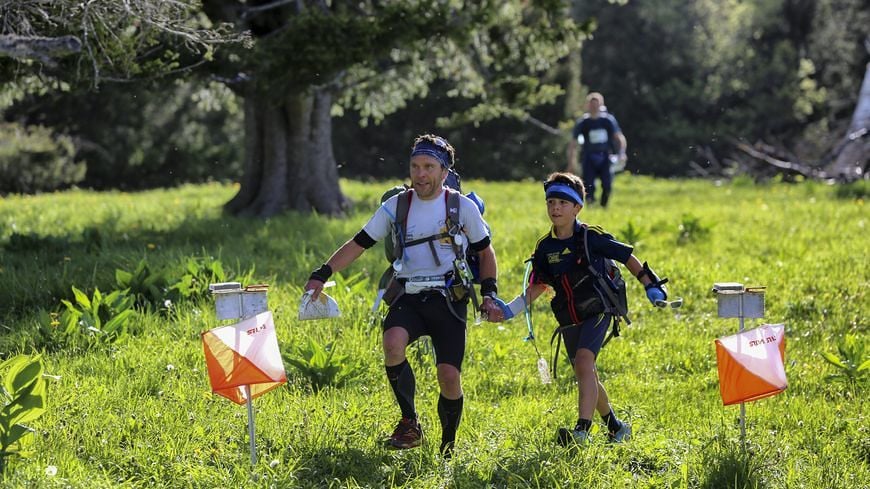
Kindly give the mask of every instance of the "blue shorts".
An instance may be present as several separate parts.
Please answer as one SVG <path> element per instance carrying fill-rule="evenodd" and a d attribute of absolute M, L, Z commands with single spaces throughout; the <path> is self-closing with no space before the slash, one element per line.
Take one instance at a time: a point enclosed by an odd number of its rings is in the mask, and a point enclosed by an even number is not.
<path fill-rule="evenodd" d="M 574 325 L 562 327 L 561 332 L 565 345 L 567 354 L 573 366 L 576 353 L 581 348 L 589 350 L 597 357 L 612 321 L 613 315 L 603 313 L 584 320 L 578 325 Z"/>

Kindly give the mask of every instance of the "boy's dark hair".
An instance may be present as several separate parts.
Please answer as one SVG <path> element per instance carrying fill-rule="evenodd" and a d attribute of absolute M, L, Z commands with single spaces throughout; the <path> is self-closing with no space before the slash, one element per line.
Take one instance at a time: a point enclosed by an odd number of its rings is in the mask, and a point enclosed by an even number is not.
<path fill-rule="evenodd" d="M 554 172 L 549 175 L 544 183 L 556 182 L 563 183 L 569 186 L 576 191 L 584 202 L 586 201 L 586 196 L 585 185 L 580 177 L 570 172 Z"/>
<path fill-rule="evenodd" d="M 455 150 L 449 142 L 445 138 L 432 134 L 424 134 L 418 136 L 413 143 L 412 149 L 417 146 L 420 142 L 425 141 L 431 144 L 444 149 L 447 155 L 450 164 L 449 168 L 453 168 L 455 165 Z"/>

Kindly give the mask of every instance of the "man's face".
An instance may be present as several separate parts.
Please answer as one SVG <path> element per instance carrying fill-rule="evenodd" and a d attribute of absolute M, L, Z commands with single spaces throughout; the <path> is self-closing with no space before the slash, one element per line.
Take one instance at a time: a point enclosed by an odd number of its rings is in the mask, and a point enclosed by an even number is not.
<path fill-rule="evenodd" d="M 444 182 L 449 171 L 441 165 L 438 160 L 431 156 L 422 154 L 411 157 L 410 163 L 410 177 L 412 185 L 418 197 L 424 200 L 432 199 L 439 195 Z"/>
<path fill-rule="evenodd" d="M 601 103 L 598 98 L 592 98 L 587 101 L 587 109 L 589 113 L 594 115 L 599 113 L 601 105 Z"/>

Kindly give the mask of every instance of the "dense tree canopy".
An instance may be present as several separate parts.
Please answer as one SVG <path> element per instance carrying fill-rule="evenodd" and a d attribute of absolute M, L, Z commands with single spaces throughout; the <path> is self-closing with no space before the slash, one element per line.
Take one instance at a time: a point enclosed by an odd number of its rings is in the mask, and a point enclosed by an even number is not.
<path fill-rule="evenodd" d="M 608 106 L 620 117 L 642 170 L 660 174 L 686 174 L 691 161 L 706 167 L 731 154 L 735 140 L 767 143 L 791 150 L 793 158 L 823 165 L 825 152 L 841 137 L 854 107 L 865 66 L 870 59 L 863 43 L 870 23 L 870 8 L 864 0 L 771 0 L 739 1 L 699 0 L 677 3 L 661 0 L 631 2 L 619 8 L 600 0 L 585 2 L 580 14 L 597 16 L 600 27 L 583 52 L 584 80 L 590 88 L 605 92 Z"/>
<path fill-rule="evenodd" d="M 492 178 L 538 178 L 565 165 L 564 149 L 571 120 L 582 112 L 581 98 L 589 90 L 602 91 L 629 139 L 629 171 L 679 176 L 705 170 L 720 174 L 741 158 L 736 143 L 779 149 L 782 158 L 818 166 L 833 161 L 845 135 L 867 141 L 856 106 L 869 56 L 865 44 L 870 8 L 865 0 L 780 0 L 508 1 L 416 0 L 373 2 L 254 0 L 75 2 L 64 0 L 0 1 L 0 110 L 6 123 L 4 134 L 30 134 L 29 144 L 16 145 L 0 164 L 11 171 L 26 169 L 15 161 L 50 161 L 58 174 L 45 180 L 44 190 L 77 182 L 101 188 L 129 188 L 241 176 L 242 191 L 227 209 L 266 216 L 290 208 L 336 213 L 346 205 L 337 186 L 338 175 L 398 178 L 405 174 L 408 144 L 417 133 L 439 131 L 458 147 L 460 171 L 466 176 Z M 867 166 L 866 143 L 845 159 Z M 56 152 L 48 160 L 26 151 Z"/>
<path fill-rule="evenodd" d="M 242 2 L 218 0 L 205 2 L 205 10 L 214 20 L 229 21 L 254 35 L 255 51 L 230 53 L 219 65 L 236 84 L 246 103 L 246 168 L 241 190 L 227 208 L 231 211 L 267 216 L 289 208 L 330 213 L 341 212 L 345 204 L 337 183 L 337 167 L 333 153 L 332 116 L 350 108 L 364 120 L 378 121 L 405 105 L 408 99 L 426 95 L 436 79 L 446 83 L 449 95 L 473 101 L 448 115 L 454 124 L 482 121 L 506 116 L 525 117 L 532 106 L 555 101 L 562 89 L 542 82 L 542 75 L 568 53 L 571 42 L 578 38 L 578 30 L 559 1 L 469 1 L 449 0 L 378 2 Z"/>

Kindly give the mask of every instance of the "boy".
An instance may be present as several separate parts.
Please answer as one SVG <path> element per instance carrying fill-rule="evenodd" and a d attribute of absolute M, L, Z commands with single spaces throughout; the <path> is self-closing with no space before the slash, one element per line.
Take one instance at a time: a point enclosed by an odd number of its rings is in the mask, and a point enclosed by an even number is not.
<path fill-rule="evenodd" d="M 593 413 L 596 409 L 606 424 L 609 442 L 623 442 L 631 437 L 631 426 L 616 417 L 612 410 L 607 392 L 598 378 L 595 361 L 616 312 L 604 291 L 600 290 L 596 278 L 588 268 L 587 250 L 593 266 L 599 273 L 603 273 L 605 259 L 612 259 L 624 264 L 635 277 L 644 284 L 648 299 L 654 304 L 667 298 L 663 283 L 649 267 L 634 255 L 632 247 L 618 241 L 598 227 L 590 226 L 587 234 L 576 217 L 582 209 L 585 196 L 583 180 L 571 173 L 552 173 L 544 184 L 548 215 L 552 225 L 550 232 L 539 239 L 532 258 L 533 274 L 526 294 L 521 294 L 508 304 L 496 298 L 499 309 L 492 308 L 488 320 L 496 322 L 511 318 L 524 310 L 526 297 L 532 302 L 543 293 L 549 285 L 556 293 L 550 305 L 560 326 L 557 331 L 561 334 L 578 383 L 579 394 L 577 422 L 573 430 L 560 428 L 560 442 L 566 443 L 572 440 L 579 444 L 588 443 Z"/>

